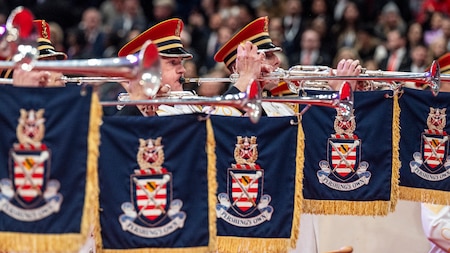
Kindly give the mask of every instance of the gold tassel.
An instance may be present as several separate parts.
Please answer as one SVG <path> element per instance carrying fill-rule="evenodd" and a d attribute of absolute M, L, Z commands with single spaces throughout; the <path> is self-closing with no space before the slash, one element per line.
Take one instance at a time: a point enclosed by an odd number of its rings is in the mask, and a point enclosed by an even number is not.
<path fill-rule="evenodd" d="M 410 187 L 400 186 L 400 199 L 418 202 L 422 202 L 434 204 L 445 205 L 450 205 L 450 192 L 435 190 L 418 188 L 414 188 Z"/>
<path fill-rule="evenodd" d="M 391 201 L 390 212 L 394 212 L 397 204 L 400 192 L 399 187 L 399 182 L 401 162 L 399 156 L 400 131 L 400 113 L 401 111 L 398 100 L 399 98 L 397 93 L 393 97 L 393 113 L 392 136 L 392 161 L 391 190 L 390 203 Z"/>
<path fill-rule="evenodd" d="M 191 247 L 189 248 L 150 248 L 130 249 L 106 249 L 101 252 L 106 253 L 125 253 L 123 252 L 130 253 L 189 253 L 210 252 L 214 252 L 212 251 L 206 251 L 206 247 Z"/>
<path fill-rule="evenodd" d="M 274 253 L 288 252 L 289 239 L 271 238 L 253 238 L 231 237 L 218 237 L 218 253 L 236 253 L 259 252 L 270 252 Z"/>
<path fill-rule="evenodd" d="M 372 216 L 376 215 L 379 216 L 383 216 L 388 214 L 391 205 L 390 201 L 354 201 L 332 200 L 314 200 L 305 199 L 303 202 L 303 207 L 304 213 L 318 214 L 333 215 L 349 215 Z"/>
<path fill-rule="evenodd" d="M 304 150 L 305 146 L 304 139 L 305 139 L 300 117 L 298 117 L 299 124 L 297 125 L 298 129 L 297 143 L 296 160 L 296 177 L 294 198 L 294 202 L 293 221 L 292 225 L 290 243 L 289 248 L 295 248 L 299 235 L 300 220 L 300 216 L 302 212 L 302 207 L 303 193 L 302 195 L 303 183 L 304 155 Z"/>
<path fill-rule="evenodd" d="M 97 96 L 93 93 L 91 104 L 88 139 L 88 150 L 87 165 L 86 180 L 85 197 L 81 225 L 81 233 L 55 234 L 48 235 L 44 234 L 32 234 L 5 232 L 1 234 L 0 252 L 8 252 L 12 251 L 17 252 L 77 252 L 82 246 L 90 235 L 92 229 L 99 230 L 98 207 L 99 209 L 98 196 L 98 178 L 97 169 L 100 138 L 99 130 L 102 114 L 102 110 Z M 96 238 L 101 238 L 99 232 Z"/>
<path fill-rule="evenodd" d="M 101 252 L 102 245 L 99 212 L 99 192 L 98 163 L 100 139 L 100 126 L 102 122 L 103 111 L 99 101 L 98 94 L 93 91 L 90 118 L 90 125 L 88 143 L 88 177 L 86 187 L 85 204 L 82 225 L 82 236 L 86 241 L 91 235 L 95 240 L 97 252 Z M 87 203 L 92 203 L 88 207 Z"/>
<path fill-rule="evenodd" d="M 214 133 L 210 117 L 206 122 L 207 138 L 207 142 L 206 151 L 208 159 L 208 173 L 207 177 L 208 179 L 208 202 L 209 212 L 208 216 L 209 220 L 209 232 L 210 236 L 209 241 L 209 251 L 214 251 L 217 247 L 217 243 L 216 212 L 217 199 L 216 197 L 218 185 L 217 182 L 216 157 L 215 148 L 216 150 L 216 144 L 214 136 Z"/>

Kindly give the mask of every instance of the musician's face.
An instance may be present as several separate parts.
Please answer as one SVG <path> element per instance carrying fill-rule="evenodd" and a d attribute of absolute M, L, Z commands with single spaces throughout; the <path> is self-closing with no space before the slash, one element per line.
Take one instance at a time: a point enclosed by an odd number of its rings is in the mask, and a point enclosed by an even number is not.
<path fill-rule="evenodd" d="M 277 69 L 280 65 L 280 60 L 277 55 L 273 52 L 265 52 L 265 61 L 264 63 L 269 65 L 273 67 L 273 70 Z M 264 89 L 269 90 L 270 90 L 278 86 L 278 81 L 270 80 L 272 81 L 268 81 L 264 82 Z"/>
<path fill-rule="evenodd" d="M 265 63 L 269 64 L 269 65 L 273 66 L 274 69 L 278 68 L 280 65 L 280 60 L 277 55 L 273 52 L 265 52 Z"/>
<path fill-rule="evenodd" d="M 182 63 L 183 59 L 180 57 L 161 57 L 161 64 L 162 80 L 161 85 L 167 84 L 171 86 L 171 91 L 182 91 L 183 87 L 179 80 L 184 74 L 186 71 Z"/>

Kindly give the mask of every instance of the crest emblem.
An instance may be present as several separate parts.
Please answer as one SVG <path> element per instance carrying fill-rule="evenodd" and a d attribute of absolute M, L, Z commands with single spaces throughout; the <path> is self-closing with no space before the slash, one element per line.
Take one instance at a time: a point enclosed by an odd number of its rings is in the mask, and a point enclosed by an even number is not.
<path fill-rule="evenodd" d="M 267 17 L 265 17 L 264 20 L 264 26 L 263 30 L 264 32 L 268 32 L 268 30 L 269 22 Z"/>
<path fill-rule="evenodd" d="M 446 122 L 446 108 L 431 108 L 427 118 L 427 128 L 422 135 L 422 144 L 423 150 L 424 162 L 426 166 L 430 171 L 434 171 L 438 169 L 442 166 L 447 155 L 447 145 L 448 137 L 444 129 Z"/>
<path fill-rule="evenodd" d="M 20 116 L 16 130 L 17 137 L 19 144 L 15 145 L 11 153 L 14 164 L 13 169 L 13 177 L 14 187 L 18 197 L 18 201 L 25 206 L 29 206 L 33 204 L 35 200 L 42 198 L 42 194 L 44 183 L 47 179 L 48 172 L 47 163 L 50 157 L 50 154 L 46 147 L 42 142 L 45 132 L 44 118 L 43 116 L 44 112 L 43 108 L 37 111 L 33 110 L 27 111 L 23 109 L 20 112 Z"/>
<path fill-rule="evenodd" d="M 413 157 L 414 161 L 410 161 L 411 172 L 416 174 L 426 180 L 433 181 L 440 181 L 450 176 L 450 160 L 448 154 L 448 135 L 444 129 L 446 125 L 446 108 L 431 108 L 427 117 L 427 127 L 421 135 L 421 152 L 414 152 Z"/>
<path fill-rule="evenodd" d="M 21 109 L 16 132 L 18 143 L 14 143 L 13 147 L 10 151 L 10 179 L 1 179 L 0 186 L 1 190 L 0 197 L 0 205 L 16 206 L 8 208 L 4 207 L 0 209 L 12 217 L 21 220 L 32 221 L 42 219 L 58 211 L 63 198 L 59 192 L 60 182 L 49 178 L 50 171 L 49 162 L 51 158 L 51 152 L 42 141 L 45 134 L 45 126 L 44 109 L 37 110 L 28 110 Z M 30 215 L 23 215 L 26 211 Z M 9 210 L 16 210 L 10 213 Z"/>
<path fill-rule="evenodd" d="M 134 170 L 134 174 L 130 175 L 131 195 L 132 202 L 126 202 L 121 205 L 124 212 L 119 219 L 123 229 L 141 237 L 154 238 L 165 236 L 182 227 L 186 218 L 185 212 L 181 211 L 183 203 L 180 199 L 172 199 L 172 182 L 173 176 L 167 169 L 163 167 L 164 159 L 164 147 L 161 142 L 163 137 L 159 137 L 155 139 L 139 139 L 139 146 L 136 159 L 140 169 Z"/>
<path fill-rule="evenodd" d="M 271 196 L 263 193 L 264 171 L 256 162 L 258 158 L 257 139 L 255 136 L 247 137 L 237 136 L 237 142 L 234 151 L 234 158 L 237 164 L 233 164 L 227 171 L 227 183 L 228 193 L 220 193 L 218 196 L 219 203 L 216 209 L 218 217 L 223 219 L 231 224 L 238 226 L 254 226 L 271 219 L 273 211 L 273 207 L 269 205 L 271 200 Z M 231 217 L 234 219 L 228 219 L 224 217 Z"/>
<path fill-rule="evenodd" d="M 177 24 L 177 26 L 175 30 L 175 36 L 180 37 L 181 29 L 181 21 L 178 21 Z"/>
<path fill-rule="evenodd" d="M 353 134 L 356 128 L 356 121 L 352 110 L 352 115 L 349 119 L 342 116 L 340 110 L 337 110 L 337 114 L 334 121 L 334 128 L 335 132 L 328 140 L 327 147 L 328 161 L 323 160 L 319 162 L 320 169 L 317 173 L 317 175 L 319 182 L 327 185 L 331 188 L 342 191 L 345 190 L 353 190 L 369 183 L 371 175 L 367 170 L 370 165 L 364 161 L 361 162 L 361 148 L 362 142 L 357 135 Z M 354 183 L 361 180 L 362 184 Z"/>

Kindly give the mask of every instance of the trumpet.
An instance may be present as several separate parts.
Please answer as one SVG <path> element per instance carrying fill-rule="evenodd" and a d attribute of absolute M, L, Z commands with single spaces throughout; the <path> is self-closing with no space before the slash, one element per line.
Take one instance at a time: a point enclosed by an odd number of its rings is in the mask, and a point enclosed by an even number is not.
<path fill-rule="evenodd" d="M 72 74 L 81 74 L 85 75 L 99 76 L 99 75 L 112 76 L 108 79 L 112 79 L 120 77 L 124 80 L 139 80 L 139 84 L 143 86 L 145 94 L 150 97 L 154 97 L 160 88 L 161 82 L 159 55 L 157 48 L 151 41 L 147 41 L 142 47 L 138 55 L 130 55 L 123 57 L 96 59 L 72 60 L 59 61 L 55 60 L 41 61 L 32 61 L 30 64 L 18 63 L 11 61 L 0 61 L 0 68 L 7 69 L 18 67 L 27 70 L 43 70 L 60 72 Z"/>
<path fill-rule="evenodd" d="M 7 18 L 5 25 L 0 27 L 0 56 L 3 58 L 19 57 L 20 59 L 25 60 L 29 59 L 27 54 L 33 55 L 38 54 L 38 50 L 36 48 L 37 43 L 36 41 L 37 37 L 37 33 L 35 28 L 33 24 L 34 16 L 31 11 L 26 8 L 19 6 L 12 10 L 11 14 Z M 15 54 L 18 53 L 20 47 L 20 55 L 16 56 Z"/>
<path fill-rule="evenodd" d="M 126 93 L 121 95 L 120 101 L 100 101 L 101 105 L 106 106 L 118 106 L 122 107 L 128 105 L 160 105 L 164 104 L 169 105 L 198 105 L 221 106 L 232 106 L 247 112 L 252 123 L 257 123 L 262 115 L 262 102 L 269 102 L 290 103 L 323 106 L 337 108 L 341 113 L 344 118 L 350 118 L 353 108 L 353 94 L 351 86 L 348 82 L 343 82 L 338 92 L 333 92 L 329 94 L 322 94 L 305 96 L 291 97 L 282 97 L 262 98 L 259 84 L 253 81 L 247 88 L 246 92 L 234 94 L 228 94 L 224 96 L 205 97 L 195 96 L 172 96 L 170 95 L 165 97 L 146 100 L 130 100 Z"/>
<path fill-rule="evenodd" d="M 450 81 L 450 75 L 446 74 L 440 74 L 439 64 L 434 60 L 429 71 L 422 73 L 384 71 L 378 70 L 374 71 L 363 69 L 359 76 L 338 76 L 336 70 L 326 66 L 308 66 L 302 65 L 294 66 L 287 70 L 279 68 L 272 72 L 261 76 L 258 81 L 285 81 L 292 92 L 298 94 L 300 89 L 307 88 L 326 90 L 331 89 L 327 83 L 318 81 L 337 80 L 344 80 L 349 81 L 353 80 L 360 81 L 371 81 L 371 90 L 375 88 L 385 87 L 396 90 L 402 87 L 402 82 L 410 81 L 429 84 L 434 95 L 438 94 L 441 81 Z M 228 78 L 180 78 L 181 83 L 194 83 L 215 82 L 227 82 L 234 83 L 240 75 L 234 73 Z"/>
<path fill-rule="evenodd" d="M 232 106 L 245 111 L 248 115 L 251 122 L 256 123 L 258 122 L 262 114 L 261 99 L 261 93 L 258 83 L 254 82 L 248 86 L 246 91 L 235 94 L 228 94 L 224 96 L 207 97 L 191 96 L 167 96 L 160 98 L 161 97 L 145 100 L 130 100 L 128 94 L 121 94 L 121 101 L 102 101 L 99 103 L 103 106 L 118 106 L 122 107 L 128 105 L 157 105 L 155 106 L 164 105 L 202 105 L 200 106 L 208 105 L 212 106 L 217 105 L 228 106 Z"/>
<path fill-rule="evenodd" d="M 131 80 L 130 78 L 120 77 L 90 77 L 76 77 L 64 76 L 64 75 L 59 78 L 56 78 L 55 81 L 61 81 L 66 84 L 68 83 L 85 84 L 85 83 L 92 84 L 99 84 L 107 82 L 127 82 Z M 13 84 L 13 79 L 9 78 L 0 78 L 0 84 Z"/>
<path fill-rule="evenodd" d="M 403 86 L 394 82 L 399 82 L 412 81 L 422 83 L 427 83 L 431 88 L 433 95 L 437 95 L 439 91 L 441 81 L 450 81 L 450 75 L 440 75 L 440 65 L 435 61 L 433 61 L 428 72 L 420 73 L 384 71 L 379 70 L 373 71 L 363 69 L 362 74 L 358 76 L 337 76 L 337 70 L 324 66 L 295 66 L 286 71 L 286 70 L 279 69 L 273 73 L 263 77 L 264 80 L 285 80 L 290 90 L 295 93 L 298 93 L 301 88 L 304 88 L 302 83 L 303 81 L 322 80 L 337 80 L 376 81 L 392 82 L 395 84 L 389 85 L 384 85 L 396 90 Z M 291 81 L 301 81 L 300 83 Z"/>

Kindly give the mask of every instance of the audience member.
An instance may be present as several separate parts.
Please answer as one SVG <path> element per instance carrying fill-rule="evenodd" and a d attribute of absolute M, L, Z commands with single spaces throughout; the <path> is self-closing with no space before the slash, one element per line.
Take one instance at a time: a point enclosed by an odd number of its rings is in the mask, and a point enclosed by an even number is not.
<path fill-rule="evenodd" d="M 400 30 L 395 29 L 387 32 L 387 42 L 386 44 L 387 56 L 382 59 L 379 64 L 382 70 L 393 71 L 405 71 L 410 63 L 410 58 L 406 46 L 406 39 L 402 34 Z"/>
<path fill-rule="evenodd" d="M 86 43 L 85 47 L 82 49 L 84 54 L 86 58 L 98 58 L 103 57 L 103 52 L 105 49 L 105 45 L 106 35 L 103 31 L 102 18 L 100 13 L 97 8 L 92 7 L 87 9 L 83 12 L 82 19 L 78 26 L 80 30 L 84 35 Z"/>
<path fill-rule="evenodd" d="M 409 50 L 414 47 L 421 44 L 424 44 L 423 28 L 421 24 L 417 22 L 412 22 L 409 26 L 407 32 L 407 40 L 406 45 L 408 49 Z"/>
<path fill-rule="evenodd" d="M 362 61 L 366 61 L 374 59 L 375 53 L 377 46 L 381 44 L 380 40 L 375 36 L 375 34 L 374 30 L 372 26 L 363 24 L 363 25 L 359 26 L 358 31 L 357 29 L 355 48 L 357 51 Z"/>
<path fill-rule="evenodd" d="M 103 26 L 103 28 L 106 33 L 111 33 L 115 18 L 121 15 L 122 15 L 123 10 L 123 6 L 124 0 L 106 0 L 104 1 L 103 1 L 99 8 L 99 12 L 100 11 L 103 18 L 102 20 Z"/>
<path fill-rule="evenodd" d="M 294 65 L 321 65 L 330 66 L 332 61 L 331 56 L 324 51 L 322 49 L 320 41 L 319 33 L 312 29 L 306 29 L 303 33 L 301 37 L 300 46 L 300 51 L 296 53 L 291 54 L 289 62 L 291 66 Z"/>
<path fill-rule="evenodd" d="M 153 0 L 153 6 L 152 17 L 150 20 L 150 26 L 170 18 L 174 16 L 176 8 L 176 1 L 174 0 Z"/>
<path fill-rule="evenodd" d="M 119 37 L 124 38 L 126 37 L 128 33 L 132 30 L 136 30 L 143 31 L 147 26 L 147 21 L 146 17 L 142 13 L 141 8 L 139 0 L 124 0 L 123 5 L 123 10 L 121 14 L 115 17 L 113 21 L 112 28 L 112 33 L 116 33 Z M 156 10 L 156 5 L 155 8 Z"/>
<path fill-rule="evenodd" d="M 343 13 L 341 20 L 336 24 L 332 27 L 332 31 L 333 35 L 336 39 L 335 45 L 337 49 L 344 47 L 351 47 L 355 46 L 357 29 L 361 21 L 360 16 L 360 12 L 355 2 L 349 1 L 345 7 Z"/>
<path fill-rule="evenodd" d="M 402 34 L 406 34 L 406 24 L 401 15 L 400 14 L 400 9 L 395 3 L 391 1 L 384 5 L 378 20 L 375 25 L 375 31 L 377 35 L 380 39 L 385 40 L 388 32 L 394 30 L 399 30 Z"/>
<path fill-rule="evenodd" d="M 301 0 L 286 0 L 283 11 L 282 17 L 282 21 L 284 32 L 284 42 L 282 46 L 287 52 L 295 52 L 299 50 L 300 40 L 302 34 L 306 26 L 306 22 L 303 17 L 303 8 Z"/>
<path fill-rule="evenodd" d="M 410 50 L 410 54 L 411 62 L 409 66 L 405 71 L 416 73 L 423 73 L 429 65 L 430 64 L 428 55 L 428 51 L 425 45 L 419 44 L 415 46 Z"/>
<path fill-rule="evenodd" d="M 443 14 L 440 12 L 433 12 L 431 16 L 429 28 L 425 29 L 424 30 L 424 36 L 423 34 L 425 45 L 429 45 L 437 38 L 443 36 L 442 26 L 443 18 Z"/>

